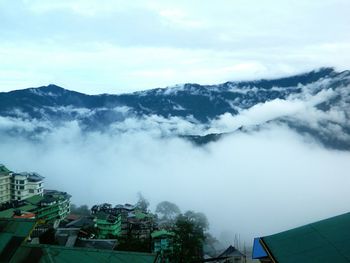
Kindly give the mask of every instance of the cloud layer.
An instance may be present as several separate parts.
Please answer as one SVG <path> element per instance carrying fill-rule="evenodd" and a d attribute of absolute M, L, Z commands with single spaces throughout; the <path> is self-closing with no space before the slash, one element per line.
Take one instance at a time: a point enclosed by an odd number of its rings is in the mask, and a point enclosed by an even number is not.
<path fill-rule="evenodd" d="M 72 194 L 74 203 L 92 205 L 96 203 L 109 202 L 113 204 L 136 201 L 136 193 L 140 191 L 148 198 L 154 207 L 160 201 L 167 200 L 177 203 L 183 210 L 192 209 L 206 213 L 211 224 L 211 231 L 219 237 L 221 232 L 236 233 L 249 243 L 252 237 L 269 234 L 323 218 L 348 211 L 347 201 L 350 197 L 348 187 L 350 180 L 347 172 L 350 168 L 350 153 L 327 150 L 281 125 L 270 125 L 259 131 L 247 133 L 240 132 L 227 136 L 221 141 L 202 147 L 196 147 L 184 140 L 173 138 L 162 138 L 150 131 L 136 131 L 128 133 L 86 133 L 81 131 L 77 123 L 72 123 L 48 133 L 41 141 L 34 141 L 23 138 L 1 136 L 0 159 L 4 164 L 17 171 L 35 171 L 45 176 L 46 188 L 63 190 Z"/>

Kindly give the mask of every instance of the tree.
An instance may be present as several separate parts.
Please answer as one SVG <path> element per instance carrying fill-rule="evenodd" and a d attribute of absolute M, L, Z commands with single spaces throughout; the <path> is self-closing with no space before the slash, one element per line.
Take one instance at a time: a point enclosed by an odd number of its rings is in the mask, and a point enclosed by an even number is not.
<path fill-rule="evenodd" d="M 188 211 L 184 214 L 180 214 L 176 219 L 175 225 L 173 231 L 175 235 L 174 238 L 174 258 L 177 262 L 181 263 L 186 262 L 191 262 L 198 261 L 202 259 L 203 246 L 205 239 L 205 232 L 209 226 L 206 216 L 202 213 L 197 213 L 192 211 Z"/>
<path fill-rule="evenodd" d="M 115 250 L 126 251 L 145 252 L 150 253 L 151 251 L 151 240 L 150 238 L 144 239 L 140 239 L 129 235 L 126 237 L 117 237 L 118 241 L 116 247 L 114 248 Z"/>
<path fill-rule="evenodd" d="M 77 205 L 73 204 L 71 204 L 70 210 L 72 214 L 83 215 L 90 215 L 90 210 L 88 206 L 86 205 L 82 205 L 78 207 Z"/>
<path fill-rule="evenodd" d="M 160 217 L 161 220 L 169 221 L 173 221 L 181 212 L 178 206 L 175 204 L 168 201 L 163 201 L 158 204 L 155 211 Z"/>
<path fill-rule="evenodd" d="M 207 218 L 205 214 L 200 212 L 188 211 L 184 214 L 187 219 L 193 223 L 199 228 L 200 228 L 204 231 L 208 230 L 209 226 L 209 223 Z"/>
<path fill-rule="evenodd" d="M 144 212 L 147 212 L 148 210 L 149 204 L 150 204 L 148 200 L 143 196 L 141 192 L 139 192 L 138 195 L 138 201 L 136 205 L 137 208 Z"/>

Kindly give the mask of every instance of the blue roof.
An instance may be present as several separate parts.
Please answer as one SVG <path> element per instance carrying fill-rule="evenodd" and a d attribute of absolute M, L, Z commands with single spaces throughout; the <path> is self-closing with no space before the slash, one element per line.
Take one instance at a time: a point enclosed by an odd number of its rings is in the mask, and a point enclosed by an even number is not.
<path fill-rule="evenodd" d="M 254 238 L 253 250 L 252 257 L 254 259 L 258 259 L 263 258 L 268 256 L 266 252 L 261 244 L 259 240 L 261 239 L 259 238 Z"/>

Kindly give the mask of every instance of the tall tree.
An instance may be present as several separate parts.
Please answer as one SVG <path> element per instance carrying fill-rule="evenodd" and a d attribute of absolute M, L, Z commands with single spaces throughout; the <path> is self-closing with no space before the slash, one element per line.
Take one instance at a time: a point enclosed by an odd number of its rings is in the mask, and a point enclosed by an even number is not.
<path fill-rule="evenodd" d="M 136 205 L 137 208 L 144 212 L 148 212 L 148 208 L 150 204 L 148 200 L 143 196 L 141 192 L 139 192 L 138 195 L 138 201 Z"/>
<path fill-rule="evenodd" d="M 208 227 L 208 222 L 206 216 L 202 213 L 197 213 L 192 211 L 188 211 L 184 214 L 181 214 L 177 217 L 173 231 L 175 233 L 174 240 L 174 257 L 178 263 L 189 262 L 193 262 L 198 261 L 202 259 L 203 248 L 203 244 L 205 239 L 205 232 Z"/>
<path fill-rule="evenodd" d="M 167 221 L 172 221 L 176 219 L 176 218 L 181 212 L 178 206 L 175 204 L 168 201 L 163 201 L 158 204 L 155 211 L 160 218 L 161 219 Z"/>
<path fill-rule="evenodd" d="M 72 204 L 71 205 L 70 210 L 72 214 L 83 215 L 90 215 L 90 210 L 88 206 L 86 205 L 76 206 L 78 205 Z"/>

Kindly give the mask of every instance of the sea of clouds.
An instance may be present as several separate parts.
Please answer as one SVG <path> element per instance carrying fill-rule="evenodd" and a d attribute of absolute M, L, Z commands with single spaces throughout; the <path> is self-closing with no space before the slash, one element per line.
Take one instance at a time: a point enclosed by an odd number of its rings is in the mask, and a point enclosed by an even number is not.
<path fill-rule="evenodd" d="M 349 211 L 349 190 L 350 152 L 328 149 L 310 136 L 302 135 L 293 130 L 284 122 L 273 120 L 286 120 L 305 123 L 327 134 L 342 136 L 345 141 L 350 139 L 340 128 L 347 120 L 347 110 L 339 105 L 326 111 L 320 110 L 315 106 L 334 97 L 340 92 L 330 89 L 312 93 L 307 93 L 284 100 L 278 99 L 255 105 L 251 108 L 240 111 L 238 115 L 225 114 L 206 124 L 197 122 L 192 118 L 171 117 L 167 118 L 156 115 L 126 118 L 111 125 L 105 131 L 84 131 L 78 121 L 70 121 L 56 125 L 52 122 L 21 117 L 0 117 L 0 161 L 14 171 L 36 171 L 45 177 L 45 188 L 66 191 L 72 195 L 72 202 L 79 205 L 86 204 L 90 205 L 106 202 L 114 204 L 136 202 L 139 191 L 150 201 L 153 210 L 158 202 L 166 200 L 178 204 L 182 211 L 191 210 L 204 212 L 209 219 L 211 232 L 218 237 L 223 236 L 233 239 L 235 234 L 239 235 L 249 246 L 253 237 L 271 234 L 307 223 Z M 203 134 L 231 131 L 219 141 L 199 146 L 173 135 L 180 134 Z M 241 125 L 248 128 L 240 130 Z"/>

